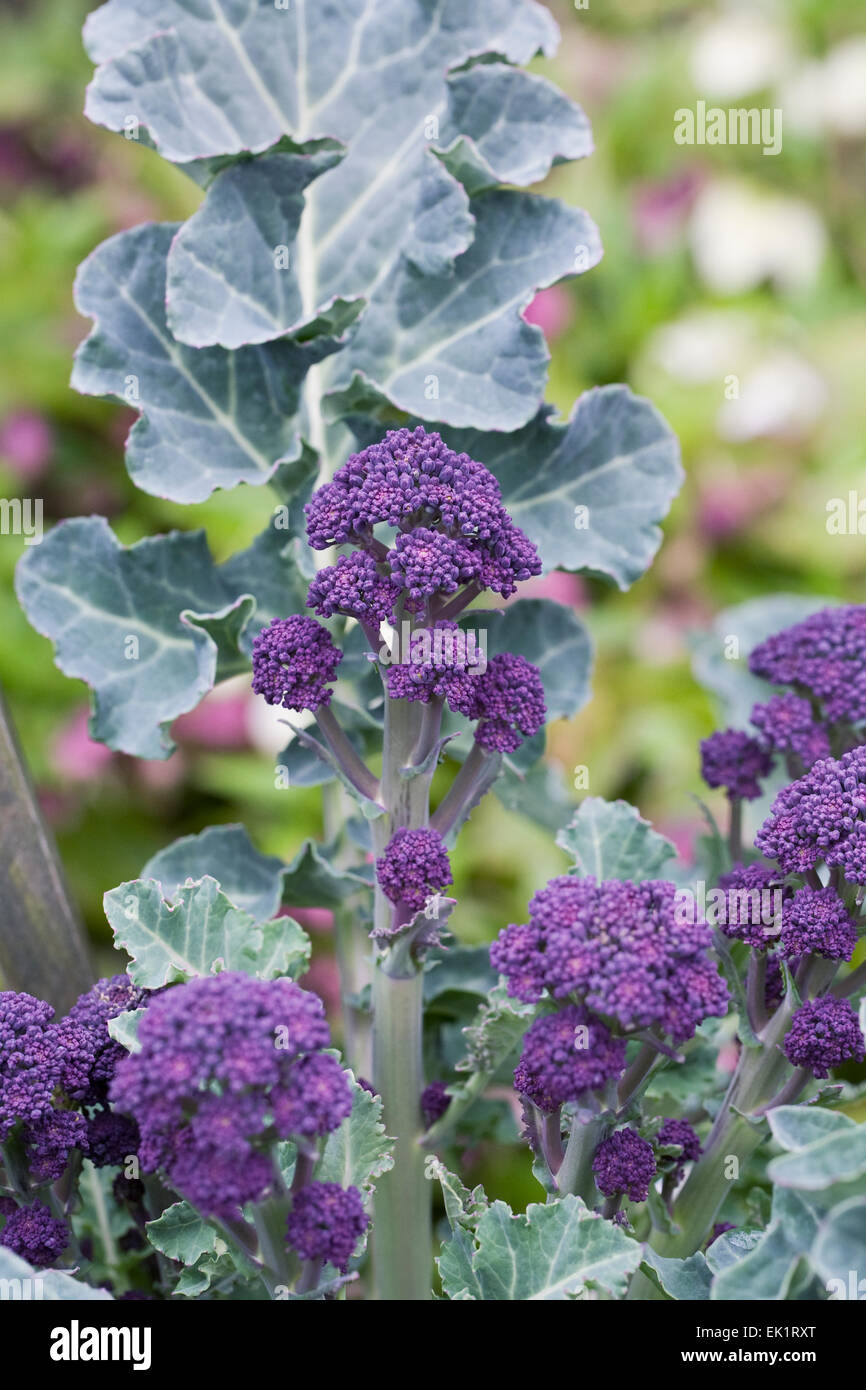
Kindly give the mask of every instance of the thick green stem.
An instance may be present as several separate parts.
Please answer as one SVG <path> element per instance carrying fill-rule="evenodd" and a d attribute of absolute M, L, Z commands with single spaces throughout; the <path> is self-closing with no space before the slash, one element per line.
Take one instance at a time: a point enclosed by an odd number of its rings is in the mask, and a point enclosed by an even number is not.
<path fill-rule="evenodd" d="M 373 1251 L 377 1298 L 390 1301 L 419 1301 L 431 1298 L 432 1244 L 431 1186 L 424 1176 L 425 1154 L 420 1142 L 423 1131 L 420 1098 L 423 1085 L 421 1034 L 423 1010 L 423 977 L 419 971 L 408 977 L 391 977 L 380 966 L 375 973 L 373 994 L 374 1014 L 374 1083 L 384 1102 L 383 1119 L 387 1133 L 395 1137 L 394 1168 L 379 1179 L 376 1191 Z"/>
<path fill-rule="evenodd" d="M 556 1188 L 563 1194 L 571 1193 L 581 1197 L 589 1207 L 594 1207 L 600 1199 L 592 1169 L 592 1160 L 599 1145 L 612 1125 L 612 1116 L 600 1115 L 584 1123 L 575 1118 L 572 1123 L 572 1129 L 561 1165 L 556 1176 Z"/>
<path fill-rule="evenodd" d="M 373 1081 L 383 1100 L 383 1116 L 386 1132 L 395 1138 L 394 1168 L 377 1183 L 374 1206 L 373 1253 L 376 1297 L 389 1301 L 419 1301 L 431 1298 L 432 1262 L 432 1188 L 424 1177 L 423 1122 L 419 1103 L 424 1083 L 422 1056 L 423 978 L 419 965 L 407 956 L 400 973 L 388 973 L 395 965 L 386 946 L 375 963 L 373 985 Z M 381 801 L 387 812 L 372 823 L 374 848 L 378 858 L 396 829 L 426 827 L 429 816 L 429 793 L 432 770 L 410 777 L 402 775 L 419 735 L 421 712 L 417 702 L 386 700 Z M 393 921 L 393 906 L 377 886 L 374 914 L 376 928 L 386 932 Z"/>

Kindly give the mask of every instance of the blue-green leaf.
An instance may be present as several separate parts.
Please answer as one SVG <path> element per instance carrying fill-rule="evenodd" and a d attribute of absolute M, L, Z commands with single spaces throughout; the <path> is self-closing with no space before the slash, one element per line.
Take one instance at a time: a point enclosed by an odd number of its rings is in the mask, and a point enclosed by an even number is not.
<path fill-rule="evenodd" d="M 556 834 L 557 844 L 574 857 L 577 871 L 583 876 L 593 876 L 599 881 L 613 879 L 636 880 L 655 878 L 662 873 L 665 862 L 677 853 L 672 843 L 653 829 L 634 807 L 621 800 L 610 802 L 596 796 L 584 799 L 570 823 Z"/>
<path fill-rule="evenodd" d="M 217 881 L 223 893 L 235 906 L 250 914 L 256 921 L 263 922 L 275 916 L 280 907 L 285 866 L 279 858 L 258 852 L 242 825 L 221 825 L 207 828 L 198 834 L 183 837 L 153 856 L 142 869 L 140 878 L 158 880 L 164 898 L 172 902 L 185 881 L 209 876 Z"/>
<path fill-rule="evenodd" d="M 50 1301 L 71 1301 L 112 1300 L 112 1295 L 108 1290 L 95 1288 L 61 1271 L 35 1268 L 10 1250 L 0 1247 L 0 1278 L 6 1291 L 4 1298 Z"/>
<path fill-rule="evenodd" d="M 304 931 L 288 916 L 262 926 L 230 902 L 215 880 L 205 876 L 197 883 L 187 883 L 178 890 L 174 903 L 164 900 L 159 882 L 139 880 L 122 884 L 105 895 L 104 908 L 118 947 L 127 951 L 132 959 L 127 971 L 135 983 L 149 989 L 233 969 L 266 979 L 288 974 L 299 975 L 306 969 L 311 945 Z"/>

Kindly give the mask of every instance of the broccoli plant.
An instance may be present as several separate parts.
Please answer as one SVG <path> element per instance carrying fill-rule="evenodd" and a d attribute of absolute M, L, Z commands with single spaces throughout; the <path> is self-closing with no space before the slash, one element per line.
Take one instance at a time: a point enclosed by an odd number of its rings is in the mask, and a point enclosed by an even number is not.
<path fill-rule="evenodd" d="M 627 805 L 587 798 L 576 811 L 543 762 L 546 723 L 575 713 L 589 696 L 590 637 L 573 610 L 520 589 L 558 567 L 630 587 L 651 564 L 681 473 L 675 439 L 654 408 L 619 385 L 588 391 L 563 422 L 543 400 L 548 351 L 523 312 L 538 290 L 592 268 L 602 249 L 588 214 L 521 187 L 592 151 L 585 114 L 524 63 L 555 48 L 555 24 L 535 0 L 391 0 L 335 6 L 300 0 L 111 0 L 90 17 L 84 37 L 97 69 L 86 100 L 90 118 L 178 166 L 202 192 L 187 223 L 134 227 L 98 247 L 80 269 L 75 299 L 94 327 L 75 357 L 74 388 L 131 404 L 139 414 L 126 442 L 126 467 L 139 489 L 185 504 L 243 485 L 261 496 L 261 534 L 243 551 L 216 563 L 203 532 L 177 531 L 124 547 L 101 517 L 64 520 L 20 562 L 17 594 L 32 624 L 55 643 L 57 665 L 92 688 L 91 736 L 140 759 L 172 756 L 171 723 L 222 681 L 251 671 L 252 688 L 286 723 L 277 785 L 321 788 L 325 830 L 287 863 L 258 849 L 241 826 L 216 826 L 168 845 L 104 900 L 126 973 L 96 983 L 63 1017 L 26 991 L 0 993 L 1 1268 L 47 1270 L 58 1296 L 345 1299 L 349 1285 L 381 1300 L 700 1297 L 740 1276 L 808 1292 L 826 1275 L 833 1249 L 777 1253 L 795 1199 L 817 1225 L 866 1154 L 845 1112 L 793 1103 L 832 1067 L 863 1054 L 851 975 L 837 974 L 856 943 L 859 812 L 855 715 L 818 682 L 825 650 L 812 633 L 787 638 L 762 674 L 793 687 L 755 716 L 756 734 L 717 734 L 703 753 L 707 780 L 731 794 L 730 844 L 714 828 L 697 869 L 668 865 L 674 849 Z M 574 867 L 535 894 L 526 926 L 506 926 L 491 950 L 461 945 L 460 878 L 450 858 L 465 821 L 489 793 L 556 834 Z M 523 1214 L 459 1178 L 461 1152 L 489 1137 L 517 1139 L 517 1099 L 542 1201 Z M 291 908 L 332 908 L 342 983 L 341 1053 L 334 1052 L 321 1001 L 302 985 L 311 947 Z M 686 885 L 699 872 L 727 899 L 753 886 L 783 894 L 781 936 L 713 925 Z M 850 1149 L 843 1176 L 827 1158 L 824 1207 L 798 1164 L 775 1158 L 783 1204 L 766 1209 L 766 1143 L 800 1160 L 833 1136 Z M 743 801 L 758 793 L 778 749 L 794 782 L 757 839 L 766 861 L 742 849 Z M 858 612 L 839 627 L 839 661 L 860 659 Z M 842 801 L 850 851 L 828 846 Z M 715 1058 L 739 1054 L 726 1096 Z M 704 1253 L 720 1214 L 734 1228 Z M 434 1240 L 434 1194 L 446 1213 Z"/>

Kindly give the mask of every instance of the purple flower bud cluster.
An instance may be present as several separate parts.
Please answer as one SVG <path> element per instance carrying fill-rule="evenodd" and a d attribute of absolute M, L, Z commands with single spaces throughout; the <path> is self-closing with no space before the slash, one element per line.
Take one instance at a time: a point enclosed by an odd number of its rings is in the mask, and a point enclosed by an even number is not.
<path fill-rule="evenodd" d="M 475 735 L 476 742 L 487 751 L 514 753 L 526 737 L 531 737 L 543 727 L 546 714 L 544 693 L 539 669 L 520 655 L 505 653 L 493 656 L 486 670 L 476 681 L 476 699 L 474 715 L 479 721 Z"/>
<path fill-rule="evenodd" d="M 602 1194 L 608 1197 L 623 1195 L 635 1202 L 646 1201 L 650 1186 L 657 1172 L 656 1161 L 652 1145 L 644 1139 L 632 1127 L 626 1127 L 613 1133 L 601 1142 L 593 1159 L 592 1167 L 597 1187 Z"/>
<path fill-rule="evenodd" d="M 476 691 L 480 676 L 471 674 L 468 668 L 476 666 L 479 654 L 467 642 L 464 634 L 455 621 L 439 619 L 431 628 L 416 628 L 411 636 L 406 660 L 395 662 L 386 668 L 385 678 L 390 698 L 428 704 L 433 696 L 444 698 L 451 710 L 472 719 L 476 718 Z"/>
<path fill-rule="evenodd" d="M 546 989 L 554 998 L 574 997 L 626 1032 L 657 1025 L 677 1041 L 689 1038 L 707 1015 L 725 1015 L 728 1002 L 727 986 L 707 953 L 712 938 L 706 923 L 678 921 L 675 884 L 663 881 L 598 883 L 591 877 L 562 876 L 553 880 L 530 901 L 530 923 L 506 927 L 491 947 L 491 962 L 507 979 L 510 994 L 528 1002 L 539 1000 Z"/>
<path fill-rule="evenodd" d="M 790 686 L 820 701 L 825 720 L 831 723 L 844 722 L 856 725 L 866 720 L 866 606 L 851 605 L 826 609 L 768 638 L 753 650 L 749 659 L 749 670 L 775 685 Z"/>
<path fill-rule="evenodd" d="M 866 825 L 862 819 L 866 806 L 866 745 L 847 752 L 838 760 L 830 758 L 818 762 L 803 776 L 782 789 L 774 801 L 770 814 L 755 837 L 755 844 L 766 857 L 775 859 L 784 873 L 803 873 L 822 860 L 831 867 L 838 866 L 847 881 L 866 884 Z"/>
<path fill-rule="evenodd" d="M 421 1110 L 427 1129 L 446 1113 L 451 1101 L 451 1097 L 444 1083 L 440 1081 L 434 1081 L 425 1087 L 421 1096 Z"/>
<path fill-rule="evenodd" d="M 205 1214 L 230 1215 L 246 1202 L 260 1200 L 269 1188 L 272 1170 L 267 1151 L 275 1136 L 284 1139 L 319 1135 L 337 1128 L 352 1108 L 351 1089 L 339 1062 L 321 1052 L 330 1042 L 321 1000 L 285 978 L 265 982 L 233 971 L 172 987 L 154 997 L 139 1029 L 140 1051 L 126 1056 L 118 1068 L 111 1095 L 117 1107 L 134 1118 L 141 1132 L 140 1160 L 146 1172 L 162 1168 L 171 1184 Z"/>
<path fill-rule="evenodd" d="M 36 1268 L 46 1268 L 55 1264 L 69 1243 L 69 1231 L 64 1221 L 54 1217 L 44 1203 L 37 1200 L 30 1205 L 19 1207 L 8 1216 L 0 1234 L 0 1244 L 27 1261 Z"/>
<path fill-rule="evenodd" d="M 383 854 L 376 862 L 376 874 L 379 885 L 387 898 L 394 903 L 403 903 L 414 912 L 422 911 L 428 898 L 453 881 L 448 857 L 442 837 L 432 829 L 412 829 L 400 828 L 393 834 Z"/>
<path fill-rule="evenodd" d="M 118 1062 L 127 1055 L 126 1050 L 112 1039 L 108 1031 L 108 1022 L 122 1013 L 142 1007 L 148 1000 L 148 992 L 135 985 L 124 973 L 100 979 L 92 988 L 80 996 L 67 1015 L 58 1025 L 62 1037 L 83 1028 L 89 1039 L 93 1057 L 85 1087 L 75 1088 L 67 1082 L 66 1088 L 70 1095 L 88 1105 L 104 1104 L 107 1099 L 109 1085 L 114 1076 Z"/>
<path fill-rule="evenodd" d="M 320 570 L 310 584 L 306 601 L 308 606 L 325 618 L 341 614 L 378 625 L 382 621 L 393 622 L 395 605 L 401 593 L 400 582 L 385 572 L 373 556 L 361 551 L 356 551 L 351 554 L 339 556 L 336 564 Z"/>
<path fill-rule="evenodd" d="M 784 1040 L 783 1052 L 793 1066 L 811 1069 L 816 1078 L 827 1078 L 830 1069 L 849 1061 L 863 1062 L 866 1055 L 863 1036 L 857 1015 L 847 999 L 826 996 L 807 1001 L 794 1013 L 789 1030 Z"/>
<path fill-rule="evenodd" d="M 756 704 L 751 711 L 750 721 L 762 736 L 765 745 L 781 753 L 792 753 L 801 759 L 804 767 L 809 768 L 817 761 L 831 755 L 830 742 L 826 728 L 816 721 L 810 701 L 794 693 L 772 696 L 767 702 Z"/>
<path fill-rule="evenodd" d="M 299 615 L 293 615 L 285 619 L 275 619 L 254 638 L 252 652 L 253 674 L 252 688 L 255 693 L 263 695 L 267 703 L 298 711 L 306 709 L 315 712 L 320 706 L 329 704 L 332 696 L 331 687 L 343 654 L 335 645 L 328 631 L 315 618 Z"/>
<path fill-rule="evenodd" d="M 779 944 L 780 955 L 789 959 L 812 953 L 831 960 L 850 961 L 858 939 L 858 930 L 842 899 L 833 887 L 818 888 L 804 887 L 797 890 L 783 907 L 782 928 Z"/>
<path fill-rule="evenodd" d="M 375 527 L 385 524 L 402 532 L 389 561 L 410 597 L 451 593 L 470 578 L 506 597 L 513 593 L 518 582 L 542 571 L 536 548 L 507 515 L 496 479 L 484 465 L 447 447 L 439 435 L 420 426 L 389 431 L 382 440 L 353 455 L 336 472 L 332 481 L 317 490 L 306 507 L 308 541 L 315 550 L 345 543 L 370 548 Z"/>
<path fill-rule="evenodd" d="M 657 1147 L 678 1145 L 681 1149 L 681 1155 L 676 1161 L 674 1176 L 676 1183 L 680 1181 L 684 1173 L 686 1161 L 694 1161 L 702 1154 L 702 1147 L 698 1136 L 689 1122 L 683 1119 L 667 1118 L 663 1123 L 656 1137 Z"/>
<path fill-rule="evenodd" d="M 321 1260 L 333 1265 L 342 1273 L 346 1272 L 350 1258 L 369 1223 L 359 1188 L 352 1186 L 346 1189 L 333 1182 L 312 1182 L 295 1193 L 287 1222 L 287 1242 L 306 1260 Z"/>
<path fill-rule="evenodd" d="M 542 1111 L 552 1113 L 568 1102 L 577 1100 L 584 1092 L 602 1087 L 608 1080 L 620 1077 L 625 1067 L 626 1041 L 613 1036 L 608 1028 L 584 1007 L 568 1005 L 556 1012 L 536 1018 L 525 1034 L 521 1059 L 514 1073 L 514 1085 L 518 1093 L 527 1097 Z"/>
<path fill-rule="evenodd" d="M 36 1123 L 51 1113 L 53 1093 L 60 1083 L 63 1066 L 57 1043 L 57 1032 L 50 1027 L 54 1012 L 52 1006 L 26 993 L 2 991 L 0 995 L 0 1142 L 4 1141 L 20 1120 Z"/>
<path fill-rule="evenodd" d="M 64 1173 L 72 1150 L 77 1149 L 89 1156 L 90 1150 L 88 1123 L 85 1117 L 77 1111 L 51 1109 L 48 1113 L 31 1124 L 25 1125 L 23 1131 L 28 1169 L 32 1178 L 38 1183 L 47 1183 L 57 1181 Z"/>
<path fill-rule="evenodd" d="M 727 729 L 712 734 L 701 742 L 701 770 L 704 781 L 711 788 L 724 788 L 729 799 L 755 799 L 761 795 L 760 778 L 766 777 L 772 769 L 772 756 L 758 740 L 739 730 Z"/>
<path fill-rule="evenodd" d="M 725 904 L 721 929 L 728 938 L 745 941 L 753 949 L 764 951 L 772 948 L 778 936 L 774 906 L 790 898 L 792 889 L 782 883 L 779 871 L 767 864 L 753 863 L 745 867 L 739 862 L 719 878 L 719 888 L 725 891 Z"/>

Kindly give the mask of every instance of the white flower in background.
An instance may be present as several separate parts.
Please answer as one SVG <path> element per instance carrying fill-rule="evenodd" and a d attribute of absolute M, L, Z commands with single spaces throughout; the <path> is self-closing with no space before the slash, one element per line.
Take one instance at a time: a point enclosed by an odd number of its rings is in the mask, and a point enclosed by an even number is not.
<path fill-rule="evenodd" d="M 789 44 L 786 30 L 770 18 L 746 9 L 734 9 L 702 26 L 693 45 L 690 57 L 691 77 L 697 93 L 708 98 L 734 99 L 766 87 L 780 78 L 789 65 Z"/>
<path fill-rule="evenodd" d="M 782 291 L 794 291 L 810 287 L 818 276 L 825 251 L 826 237 L 823 221 L 809 204 L 794 198 L 763 192 L 737 181 L 721 181 L 710 185 L 698 196 L 689 224 L 689 240 L 697 272 L 708 288 L 721 295 L 743 293 L 770 279 Z"/>
<path fill-rule="evenodd" d="M 742 358 L 744 352 L 750 349 L 753 338 L 753 329 L 750 319 L 745 314 L 709 310 L 692 313 L 658 328 L 653 334 L 648 345 L 648 358 L 674 379 L 686 384 L 701 384 L 721 381 Z"/>
<path fill-rule="evenodd" d="M 827 387 L 822 377 L 807 360 L 789 351 L 779 349 L 767 358 L 741 379 L 738 398 L 724 400 L 717 415 L 717 429 L 722 438 L 731 442 L 741 442 L 758 437 L 775 436 L 798 438 L 807 433 L 826 408 L 828 397 Z"/>
<path fill-rule="evenodd" d="M 250 743 L 258 751 L 267 755 L 275 755 L 283 751 L 296 737 L 285 721 L 289 721 L 297 727 L 304 728 L 314 724 L 314 715 L 309 711 L 293 711 L 277 706 L 270 706 L 261 698 L 250 694 L 246 714 L 246 728 Z M 248 684 L 249 678 L 244 677 Z"/>
<path fill-rule="evenodd" d="M 825 59 L 804 64 L 784 83 L 777 98 L 783 108 L 785 125 L 793 132 L 809 135 L 818 135 L 828 131 L 844 137 L 857 137 L 866 133 L 866 37 L 859 36 L 846 40 L 830 50 Z"/>

